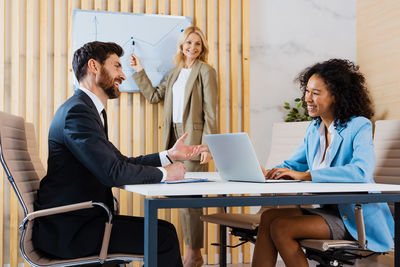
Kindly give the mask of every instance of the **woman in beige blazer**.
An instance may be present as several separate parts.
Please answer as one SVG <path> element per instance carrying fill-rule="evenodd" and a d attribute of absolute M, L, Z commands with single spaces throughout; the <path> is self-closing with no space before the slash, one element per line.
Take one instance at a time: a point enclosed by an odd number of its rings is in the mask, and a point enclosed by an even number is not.
<path fill-rule="evenodd" d="M 134 55 L 131 55 L 131 65 L 135 71 L 133 77 L 141 92 L 150 103 L 157 103 L 164 100 L 164 149 L 170 149 L 177 138 L 186 132 L 190 133 L 186 139 L 186 144 L 196 145 L 205 144 L 204 135 L 217 133 L 216 111 L 218 90 L 215 69 L 207 64 L 208 44 L 201 30 L 196 27 L 188 27 L 181 35 L 178 41 L 178 51 L 174 58 L 176 66 L 161 84 L 154 88 L 144 70 L 140 59 Z M 180 209 L 186 249 L 186 255 L 184 261 L 184 267 L 200 266 L 203 262 L 200 250 L 203 246 L 203 224 L 200 219 L 203 209 L 195 208 Z M 185 161 L 186 171 L 193 172 L 204 172 L 211 157 L 210 152 L 203 152 L 200 156 L 189 161 Z"/>

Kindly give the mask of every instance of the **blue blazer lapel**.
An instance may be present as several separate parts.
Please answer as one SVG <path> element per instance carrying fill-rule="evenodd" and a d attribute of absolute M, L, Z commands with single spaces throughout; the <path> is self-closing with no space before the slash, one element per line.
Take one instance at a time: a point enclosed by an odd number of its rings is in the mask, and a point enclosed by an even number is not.
<path fill-rule="evenodd" d="M 332 145 L 331 152 L 329 158 L 327 158 L 327 166 L 331 166 L 331 164 L 336 155 L 337 154 L 341 144 L 342 144 L 343 138 L 341 135 L 341 132 L 344 128 L 339 125 L 337 127 L 337 134 L 334 138 Z"/>

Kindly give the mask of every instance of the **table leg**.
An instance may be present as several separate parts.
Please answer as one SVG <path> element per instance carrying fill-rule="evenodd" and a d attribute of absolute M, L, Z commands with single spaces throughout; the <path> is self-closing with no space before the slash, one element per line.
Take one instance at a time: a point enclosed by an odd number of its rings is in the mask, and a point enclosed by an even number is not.
<path fill-rule="evenodd" d="M 395 248 L 394 246 L 395 252 L 395 261 L 394 266 L 400 266 L 400 202 L 397 202 L 393 205 L 395 205 L 395 212 L 394 216 L 395 226 Z"/>
<path fill-rule="evenodd" d="M 157 208 L 152 205 L 151 199 L 145 199 L 145 205 L 144 228 L 144 267 L 157 267 L 157 230 L 158 232 L 157 225 Z"/>
<path fill-rule="evenodd" d="M 227 260 L 226 249 L 227 251 L 226 244 L 226 226 L 220 225 L 220 262 L 220 267 L 226 267 L 227 265 Z"/>

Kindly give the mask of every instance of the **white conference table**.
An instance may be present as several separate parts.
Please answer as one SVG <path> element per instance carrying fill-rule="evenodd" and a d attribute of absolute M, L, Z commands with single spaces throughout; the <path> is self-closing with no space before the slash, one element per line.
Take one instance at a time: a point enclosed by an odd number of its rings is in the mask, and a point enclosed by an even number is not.
<path fill-rule="evenodd" d="M 400 185 L 347 183 L 313 183 L 309 182 L 293 183 L 263 183 L 229 182 L 223 181 L 214 175 L 207 174 L 215 181 L 208 182 L 167 184 L 152 184 L 130 185 L 121 187 L 126 190 L 146 196 L 145 203 L 145 233 L 144 262 L 146 267 L 157 267 L 157 209 L 176 208 L 249 206 L 303 205 L 318 204 L 368 203 L 385 202 L 395 202 L 395 266 L 400 266 Z M 242 194 L 277 194 L 272 196 L 229 196 Z M 193 198 L 183 197 L 192 195 L 203 195 L 203 198 Z M 207 195 L 229 195 L 221 197 Z M 158 198 L 161 196 L 169 198 Z"/>

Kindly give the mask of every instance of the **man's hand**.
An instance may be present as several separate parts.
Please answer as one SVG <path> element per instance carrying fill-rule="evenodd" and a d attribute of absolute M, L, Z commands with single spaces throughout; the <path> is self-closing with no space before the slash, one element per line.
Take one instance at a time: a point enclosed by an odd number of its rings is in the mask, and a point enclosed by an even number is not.
<path fill-rule="evenodd" d="M 202 152 L 200 158 L 200 164 L 204 164 L 208 163 L 211 159 L 211 154 L 208 152 Z"/>
<path fill-rule="evenodd" d="M 167 172 L 166 182 L 167 181 L 171 181 L 182 180 L 184 177 L 185 173 L 185 169 L 186 169 L 184 164 L 180 162 L 176 162 L 176 163 L 171 164 L 164 167 Z"/>
<path fill-rule="evenodd" d="M 188 160 L 198 155 L 203 152 L 207 152 L 209 150 L 203 145 L 192 145 L 188 146 L 183 143 L 186 138 L 188 135 L 187 131 L 186 133 L 179 138 L 176 142 L 172 148 L 167 151 L 169 157 L 173 160 Z"/>
<path fill-rule="evenodd" d="M 311 177 L 310 172 L 300 172 L 292 170 L 287 168 L 282 167 L 280 168 L 274 168 L 268 171 L 267 172 L 265 176 L 266 179 L 285 179 L 290 180 L 290 179 L 294 180 L 298 180 L 311 181 Z"/>

